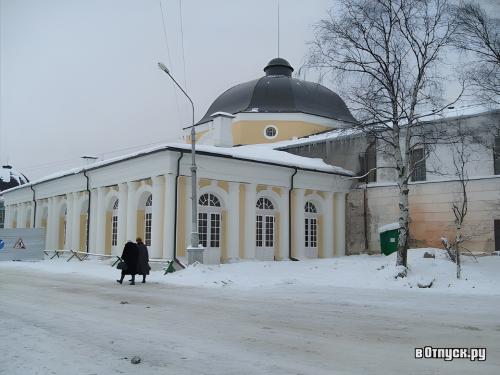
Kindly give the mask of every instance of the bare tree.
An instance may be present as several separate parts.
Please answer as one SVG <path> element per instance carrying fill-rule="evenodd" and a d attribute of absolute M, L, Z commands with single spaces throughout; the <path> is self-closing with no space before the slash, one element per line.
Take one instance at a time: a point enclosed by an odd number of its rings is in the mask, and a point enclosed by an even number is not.
<path fill-rule="evenodd" d="M 459 192 L 452 204 L 452 209 L 455 219 L 455 240 L 453 245 L 455 251 L 454 258 L 457 268 L 457 278 L 460 278 L 461 267 L 460 256 L 460 249 L 461 245 L 464 240 L 462 231 L 463 223 L 468 211 L 468 206 L 467 185 L 469 181 L 467 167 L 471 158 L 471 152 L 467 145 L 469 136 L 459 123 L 457 128 L 458 138 L 458 142 L 452 145 L 453 159 L 453 163 L 459 186 Z"/>
<path fill-rule="evenodd" d="M 379 150 L 390 157 L 399 190 L 399 235 L 397 265 L 406 267 L 409 242 L 409 192 L 408 183 L 414 171 L 427 158 L 441 135 L 431 130 L 432 126 L 421 127 L 422 114 L 439 113 L 450 104 L 442 105 L 440 84 L 443 78 L 439 75 L 437 67 L 442 60 L 445 48 L 450 45 L 455 26 L 450 17 L 449 7 L 446 0 L 342 0 L 340 9 L 330 10 L 328 18 L 321 21 L 317 27 L 316 38 L 312 45 L 308 66 L 333 72 L 348 85 L 347 99 L 358 116 L 359 123 L 354 126 L 377 140 Z"/>
<path fill-rule="evenodd" d="M 454 37 L 454 44 L 460 50 L 466 52 L 475 58 L 469 69 L 467 69 L 467 75 L 475 94 L 486 103 L 500 104 L 500 19 L 489 16 L 487 12 L 476 2 L 470 1 L 462 1 L 459 5 L 454 8 L 454 13 L 457 31 Z"/>

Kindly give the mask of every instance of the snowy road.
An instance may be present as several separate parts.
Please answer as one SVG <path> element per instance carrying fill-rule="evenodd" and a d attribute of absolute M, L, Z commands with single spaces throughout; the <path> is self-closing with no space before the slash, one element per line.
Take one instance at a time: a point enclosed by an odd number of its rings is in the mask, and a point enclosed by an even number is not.
<path fill-rule="evenodd" d="M 389 291 L 355 288 L 301 288 L 293 285 L 274 288 L 248 290 L 212 289 L 151 284 L 131 286 L 115 284 L 112 272 L 109 281 L 17 268 L 3 268 L 0 273 L 0 350 L 1 356 L 0 373 L 8 375 L 49 374 L 274 374 L 425 374 L 447 373 L 460 374 L 497 374 L 500 367 L 500 298 L 496 296 L 460 296 L 455 294 L 429 293 L 425 290 Z M 487 347 L 488 353 L 487 361 L 481 363 L 459 358 L 450 363 L 439 359 L 414 359 L 414 348 L 426 346 Z M 129 359 L 136 354 L 142 357 L 142 363 L 133 366 Z"/>

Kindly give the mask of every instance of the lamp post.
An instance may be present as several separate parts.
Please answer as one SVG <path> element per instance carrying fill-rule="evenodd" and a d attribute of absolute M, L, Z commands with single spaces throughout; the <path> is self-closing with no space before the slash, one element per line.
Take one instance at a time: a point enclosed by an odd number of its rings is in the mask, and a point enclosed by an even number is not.
<path fill-rule="evenodd" d="M 167 67 L 163 63 L 159 62 L 158 67 L 169 76 L 190 102 L 192 109 L 191 143 L 192 164 L 191 165 L 192 201 L 192 222 L 191 241 L 190 248 L 188 248 L 188 253 L 190 249 L 196 251 L 199 247 L 199 239 L 197 227 L 197 177 L 196 179 L 197 169 L 195 155 L 195 136 L 194 111 L 194 106 L 193 101 L 172 75 Z M 202 249 L 200 247 L 200 250 L 193 260 L 203 263 Z M 189 253 L 188 256 L 188 264 L 193 263 L 189 261 Z"/>

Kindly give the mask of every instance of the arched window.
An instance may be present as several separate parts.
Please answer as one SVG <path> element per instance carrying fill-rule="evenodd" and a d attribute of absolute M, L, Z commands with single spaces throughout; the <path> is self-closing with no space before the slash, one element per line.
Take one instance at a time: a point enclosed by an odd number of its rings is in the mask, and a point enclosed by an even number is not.
<path fill-rule="evenodd" d="M 256 205 L 257 210 L 256 221 L 256 247 L 274 248 L 274 227 L 275 219 L 273 211 L 274 207 L 273 203 L 267 198 L 258 198 Z"/>
<path fill-rule="evenodd" d="M 304 209 L 305 211 L 305 248 L 317 248 L 317 237 L 318 233 L 317 224 L 318 217 L 317 216 L 317 209 L 315 205 L 311 202 L 306 202 Z"/>
<path fill-rule="evenodd" d="M 199 206 L 198 221 L 198 230 L 200 242 L 204 248 L 220 248 L 221 218 L 221 204 L 219 199 L 214 194 L 206 193 L 201 195 L 198 202 Z"/>
<path fill-rule="evenodd" d="M 117 239 L 118 229 L 118 213 L 119 201 L 120 200 L 116 199 L 113 205 L 112 220 L 112 231 L 111 235 L 112 241 L 112 247 L 116 247 L 118 243 Z"/>
<path fill-rule="evenodd" d="M 146 246 L 151 246 L 151 239 L 152 217 L 152 195 L 149 195 L 149 196 L 146 201 L 145 206 L 145 214 L 144 218 L 145 222 L 144 233 L 145 239 L 144 237 L 144 242 Z"/>

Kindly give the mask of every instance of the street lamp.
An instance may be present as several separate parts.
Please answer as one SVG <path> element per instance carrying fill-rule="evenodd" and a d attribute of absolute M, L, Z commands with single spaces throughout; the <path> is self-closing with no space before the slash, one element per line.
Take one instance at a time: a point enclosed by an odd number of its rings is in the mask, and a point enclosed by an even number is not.
<path fill-rule="evenodd" d="M 195 155 L 195 135 L 194 112 L 194 106 L 193 101 L 172 75 L 167 67 L 163 63 L 159 62 L 158 67 L 169 76 L 176 85 L 188 99 L 191 105 L 192 109 L 191 143 L 192 162 L 191 166 L 192 200 L 192 219 L 191 244 L 190 249 L 195 250 L 199 248 L 199 239 L 197 227 L 197 182 L 196 173 L 197 171 Z M 194 260 L 195 260 L 203 264 L 202 251 L 199 251 Z M 188 263 L 190 263 L 188 258 Z"/>

